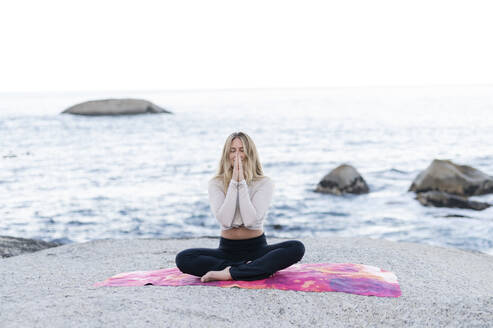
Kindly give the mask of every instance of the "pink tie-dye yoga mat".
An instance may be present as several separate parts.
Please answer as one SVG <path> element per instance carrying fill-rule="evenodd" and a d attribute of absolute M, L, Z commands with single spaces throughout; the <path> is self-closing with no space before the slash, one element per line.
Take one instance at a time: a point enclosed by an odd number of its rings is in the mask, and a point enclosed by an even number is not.
<path fill-rule="evenodd" d="M 93 284 L 97 287 L 104 286 L 142 286 L 146 285 L 173 286 L 184 286 L 193 285 L 246 288 L 251 289 L 272 289 L 291 290 L 311 292 L 327 292 L 332 291 L 363 295 L 368 295 L 384 297 L 399 297 L 401 293 L 400 286 L 394 273 L 369 265 L 346 263 L 308 263 L 306 264 L 296 264 L 277 272 L 269 278 L 255 281 L 217 281 L 202 283 L 199 277 L 183 273 L 177 268 L 172 268 L 149 271 L 137 271 L 118 274 L 103 281 Z"/>

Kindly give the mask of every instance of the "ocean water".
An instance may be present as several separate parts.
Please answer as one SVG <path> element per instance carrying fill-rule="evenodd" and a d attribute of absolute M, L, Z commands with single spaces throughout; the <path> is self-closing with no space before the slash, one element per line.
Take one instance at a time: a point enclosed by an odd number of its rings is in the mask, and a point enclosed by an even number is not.
<path fill-rule="evenodd" d="M 220 229 L 208 205 L 207 182 L 216 170 L 226 136 L 235 131 L 245 131 L 255 141 L 265 173 L 275 181 L 275 193 L 265 224 L 266 235 L 293 238 L 308 236 L 361 236 L 452 247 L 493 254 L 493 208 L 480 211 L 461 209 L 422 207 L 408 189 L 414 178 L 435 159 L 450 159 L 457 163 L 470 165 L 488 174 L 493 175 L 493 87 L 478 87 L 283 89 L 191 91 L 107 92 L 24 94 L 0 94 L 0 234 L 68 243 L 105 238 L 152 238 L 218 236 Z M 110 117 L 84 117 L 58 114 L 68 107 L 82 101 L 112 97 L 128 97 L 145 98 L 171 111 L 175 114 Z M 313 192 L 317 184 L 330 170 L 343 163 L 352 164 L 369 184 L 371 192 L 365 195 L 332 196 Z M 472 198 L 493 203 L 493 194 Z"/>

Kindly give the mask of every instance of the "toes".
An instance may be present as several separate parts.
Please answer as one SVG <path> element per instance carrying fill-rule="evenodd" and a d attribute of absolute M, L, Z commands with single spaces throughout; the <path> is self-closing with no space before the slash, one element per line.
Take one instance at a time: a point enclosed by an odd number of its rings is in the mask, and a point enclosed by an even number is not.
<path fill-rule="evenodd" d="M 202 281 L 200 282 L 207 282 L 208 280 L 208 274 L 204 274 L 206 275 L 202 276 L 200 280 Z"/>

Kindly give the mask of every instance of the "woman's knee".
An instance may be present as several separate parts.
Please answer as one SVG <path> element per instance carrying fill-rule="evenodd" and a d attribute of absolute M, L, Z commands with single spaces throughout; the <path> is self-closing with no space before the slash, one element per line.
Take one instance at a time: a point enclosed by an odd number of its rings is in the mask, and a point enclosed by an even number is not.
<path fill-rule="evenodd" d="M 196 253 L 191 249 L 185 249 L 177 254 L 175 258 L 175 261 L 176 265 L 180 270 L 181 271 L 185 273 L 188 273 L 191 261 L 195 255 L 194 253 Z"/>
<path fill-rule="evenodd" d="M 303 243 L 297 240 L 290 240 L 292 241 L 288 241 L 285 243 L 289 243 L 288 246 L 291 250 L 291 253 L 296 262 L 300 261 L 304 255 L 305 251 L 305 248 Z"/>

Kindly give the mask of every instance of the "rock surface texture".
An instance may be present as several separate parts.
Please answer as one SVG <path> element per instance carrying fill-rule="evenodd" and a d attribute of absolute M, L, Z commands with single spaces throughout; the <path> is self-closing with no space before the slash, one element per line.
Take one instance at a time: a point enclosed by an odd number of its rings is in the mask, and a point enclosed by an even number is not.
<path fill-rule="evenodd" d="M 487 203 L 475 201 L 468 200 L 468 198 L 442 192 L 438 191 L 429 191 L 417 194 L 417 199 L 422 205 L 427 206 L 443 207 L 454 208 L 460 208 L 478 210 L 483 210 L 491 206 Z"/>
<path fill-rule="evenodd" d="M 435 159 L 426 170 L 420 173 L 413 182 L 408 191 L 421 192 L 425 192 L 433 190 L 440 191 L 461 196 L 466 196 L 481 195 L 493 192 L 493 177 L 490 176 L 476 169 L 466 165 L 458 165 L 449 160 L 441 160 Z"/>
<path fill-rule="evenodd" d="M 417 193 L 416 199 L 424 206 L 429 206 L 472 209 L 475 210 L 483 210 L 491 206 L 489 203 L 468 200 L 468 196 L 488 194 L 493 192 L 493 178 L 482 172 L 469 166 L 463 165 L 458 165 L 449 160 L 441 160 L 435 159 L 426 170 L 419 174 L 410 186 L 409 191 L 413 191 Z"/>
<path fill-rule="evenodd" d="M 94 283 L 104 280 L 118 273 L 174 267 L 176 252 L 193 247 L 218 247 L 218 238 L 182 239 L 140 239 L 98 240 L 85 243 L 65 245 L 18 256 L 0 259 L 0 327 L 195 327 L 456 327 L 489 327 L 493 321 L 493 256 L 459 250 L 412 243 L 402 243 L 364 238 L 299 238 L 307 249 L 301 263 L 327 262 L 336 263 L 359 263 L 371 265 L 396 273 L 403 295 L 397 298 L 374 297 L 332 292 L 319 293 L 260 289 L 256 290 L 199 286 L 166 287 L 160 286 L 126 287 L 93 287 Z M 268 243 L 282 242 L 286 239 L 268 238 Z"/>
<path fill-rule="evenodd" d="M 348 193 L 353 194 L 363 194 L 369 192 L 369 188 L 363 177 L 359 174 L 355 168 L 349 165 L 343 164 L 334 169 L 321 180 L 316 187 L 315 192 L 326 193 L 337 195 L 340 195 Z"/>
<path fill-rule="evenodd" d="M 61 244 L 30 239 L 21 238 L 6 236 L 0 236 L 0 257 L 4 258 L 19 255 L 25 253 L 29 253 L 38 251 L 44 249 L 58 246 Z"/>
<path fill-rule="evenodd" d="M 107 115 L 129 115 L 153 113 L 172 113 L 146 100 L 140 99 L 104 99 L 102 100 L 94 100 L 81 103 L 70 107 L 62 112 L 63 113 L 92 116 Z"/>

